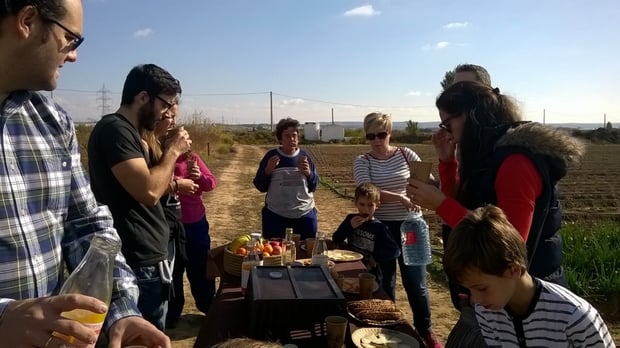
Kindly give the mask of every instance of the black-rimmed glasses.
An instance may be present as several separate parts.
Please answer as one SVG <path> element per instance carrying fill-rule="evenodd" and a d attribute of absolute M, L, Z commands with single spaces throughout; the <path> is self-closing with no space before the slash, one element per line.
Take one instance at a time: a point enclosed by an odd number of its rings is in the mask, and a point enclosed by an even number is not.
<path fill-rule="evenodd" d="M 371 141 L 376 139 L 377 138 L 383 140 L 387 138 L 388 134 L 388 132 L 381 132 L 377 133 L 367 133 L 365 137 L 366 137 L 367 140 Z"/>
<path fill-rule="evenodd" d="M 166 106 L 166 110 L 165 108 L 164 113 L 170 110 L 175 104 L 169 102 L 163 98 L 158 95 L 157 95 L 154 97 L 158 99 Z"/>
<path fill-rule="evenodd" d="M 74 38 L 68 42 L 68 46 L 71 52 L 75 50 L 81 45 L 85 38 L 82 36 L 77 34 L 71 30 L 69 29 L 58 21 L 53 19 L 46 19 L 49 21 L 59 26 L 71 36 Z"/>

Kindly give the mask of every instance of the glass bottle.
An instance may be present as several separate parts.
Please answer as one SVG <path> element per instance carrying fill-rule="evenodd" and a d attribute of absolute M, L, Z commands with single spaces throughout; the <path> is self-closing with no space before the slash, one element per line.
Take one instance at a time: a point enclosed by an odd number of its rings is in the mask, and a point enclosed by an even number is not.
<path fill-rule="evenodd" d="M 89 249 L 80 263 L 67 279 L 60 290 L 59 294 L 68 294 L 75 293 L 90 296 L 101 300 L 109 307 L 112 293 L 114 261 L 116 256 L 120 250 L 121 244 L 118 237 L 110 234 L 98 234 L 92 238 Z M 107 313 L 95 313 L 81 309 L 76 309 L 71 311 L 61 313 L 62 317 L 77 321 L 93 330 L 99 335 Z M 68 342 L 73 342 L 74 338 L 63 335 L 55 331 L 53 335 L 62 339 Z M 93 348 L 95 344 L 79 347 Z"/>
<path fill-rule="evenodd" d="M 325 238 L 325 233 L 321 232 L 317 232 L 317 239 L 314 245 L 312 252 L 312 264 L 328 266 L 328 250 Z"/>
<path fill-rule="evenodd" d="M 432 259 L 429 232 L 428 226 L 422 215 L 422 211 L 411 210 L 406 218 L 401 225 L 400 229 L 401 233 L 401 240 L 403 260 L 405 265 L 426 265 L 431 263 Z"/>
<path fill-rule="evenodd" d="M 282 247 L 283 249 L 283 264 L 290 264 L 296 260 L 296 245 L 293 239 L 293 228 L 286 228 L 286 235 L 285 240 Z"/>
<path fill-rule="evenodd" d="M 257 235 L 252 232 L 250 241 L 248 241 L 246 248 L 247 252 L 242 262 L 241 283 L 242 293 L 246 294 L 245 293 L 249 280 L 252 267 L 260 265 L 260 261 L 259 250 L 257 247 L 258 243 L 260 240 L 260 234 Z"/>

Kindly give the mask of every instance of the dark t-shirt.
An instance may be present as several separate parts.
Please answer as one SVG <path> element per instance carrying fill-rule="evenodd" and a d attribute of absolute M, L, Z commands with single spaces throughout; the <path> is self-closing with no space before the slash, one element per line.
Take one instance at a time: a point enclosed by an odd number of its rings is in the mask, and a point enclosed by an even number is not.
<path fill-rule="evenodd" d="M 91 133 L 88 145 L 88 152 L 89 170 L 92 189 L 97 200 L 110 208 L 114 221 L 114 226 L 117 230 L 122 240 L 122 251 L 129 264 L 133 266 L 147 266 L 154 265 L 167 258 L 167 246 L 169 238 L 169 228 L 160 202 L 152 207 L 144 205 L 135 200 L 122 186 L 111 171 L 112 166 L 125 161 L 136 158 L 144 158 L 150 166 L 150 160 L 148 154 L 142 145 L 139 134 L 132 124 L 119 114 L 111 114 L 103 117 L 96 125 Z"/>
<path fill-rule="evenodd" d="M 393 239 L 389 231 L 388 227 L 376 218 L 366 222 L 354 229 L 351 225 L 351 220 L 359 214 L 349 214 L 340 225 L 332 237 L 333 241 L 337 243 L 341 243 L 346 239 L 351 250 L 363 254 L 366 261 L 372 255 L 377 262 L 384 262 L 396 259 L 400 254 L 400 250 L 399 246 Z"/>

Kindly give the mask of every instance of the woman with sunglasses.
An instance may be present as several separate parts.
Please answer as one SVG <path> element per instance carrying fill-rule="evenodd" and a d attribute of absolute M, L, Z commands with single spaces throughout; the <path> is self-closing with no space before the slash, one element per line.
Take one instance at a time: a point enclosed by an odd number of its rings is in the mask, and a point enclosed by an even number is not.
<path fill-rule="evenodd" d="M 511 99 L 500 93 L 499 89 L 468 81 L 456 83 L 447 89 L 438 97 L 436 104 L 442 121 L 433 140 L 439 159 L 441 190 L 411 178 L 406 191 L 413 202 L 436 212 L 449 226 L 454 227 L 469 211 L 488 204 L 493 204 L 501 208 L 527 245 L 529 273 L 540 279 L 565 286 L 566 280 L 562 267 L 562 243 L 559 231 L 561 225 L 562 213 L 557 187 L 559 180 L 566 175 L 568 165 L 579 160 L 584 154 L 584 144 L 562 131 L 529 122 L 521 122 L 519 111 Z M 480 346 L 481 334 L 476 325 L 475 316 L 464 294 L 461 316 L 449 336 L 447 346 L 452 347 Z M 458 287 L 451 286 L 453 300 L 457 295 Z"/>
<path fill-rule="evenodd" d="M 439 159 L 439 170 L 442 190 L 412 179 L 407 189 L 408 194 L 415 203 L 437 212 L 449 225 L 454 226 L 471 210 L 486 204 L 495 204 L 502 209 L 528 246 L 530 273 L 539 278 L 562 285 L 568 285 L 561 266 L 562 258 L 562 246 L 559 230 L 561 224 L 562 212 L 556 185 L 560 179 L 566 175 L 568 165 L 579 160 L 585 151 L 582 142 L 562 131 L 530 122 L 522 122 L 518 109 L 510 98 L 491 88 L 475 82 L 460 82 L 451 86 L 438 97 L 436 104 L 442 121 L 433 140 Z M 456 155 L 457 144 L 459 148 L 459 159 Z"/>
<path fill-rule="evenodd" d="M 420 157 L 413 151 L 406 147 L 398 147 L 390 145 L 390 140 L 392 129 L 392 121 L 389 115 L 376 112 L 366 116 L 364 120 L 364 130 L 370 146 L 370 151 L 363 155 L 358 156 L 354 161 L 353 174 L 356 185 L 367 183 L 372 183 L 381 189 L 381 203 L 374 215 L 389 228 L 392 237 L 400 246 L 400 227 L 411 209 L 420 209 L 405 194 L 405 189 L 410 173 L 409 164 L 414 161 L 421 161 Z M 403 284 L 414 315 L 414 325 L 419 334 L 425 339 L 426 346 L 432 348 L 441 347 L 432 330 L 430 308 L 426 282 L 426 266 L 405 266 L 402 255 L 398 259 Z M 382 287 L 393 300 L 395 299 L 396 267 L 396 260 L 381 264 L 382 277 L 381 282 Z"/>

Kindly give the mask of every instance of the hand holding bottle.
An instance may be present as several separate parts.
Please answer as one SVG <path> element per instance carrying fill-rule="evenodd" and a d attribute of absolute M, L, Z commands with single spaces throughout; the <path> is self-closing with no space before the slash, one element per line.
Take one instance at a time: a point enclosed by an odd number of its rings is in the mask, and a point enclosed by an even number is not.
<path fill-rule="evenodd" d="M 72 320 L 62 317 L 61 313 L 78 309 L 105 316 L 108 307 L 101 301 L 95 298 L 79 294 L 66 294 L 57 296 L 29 299 L 10 302 L 7 306 L 0 324 L 0 337 L 2 337 L 2 346 L 11 347 L 57 347 L 69 343 L 57 337 L 52 336 L 50 332 L 58 332 L 65 336 L 73 338 L 74 342 L 70 343 L 94 344 L 98 336 L 98 332 Z"/>

